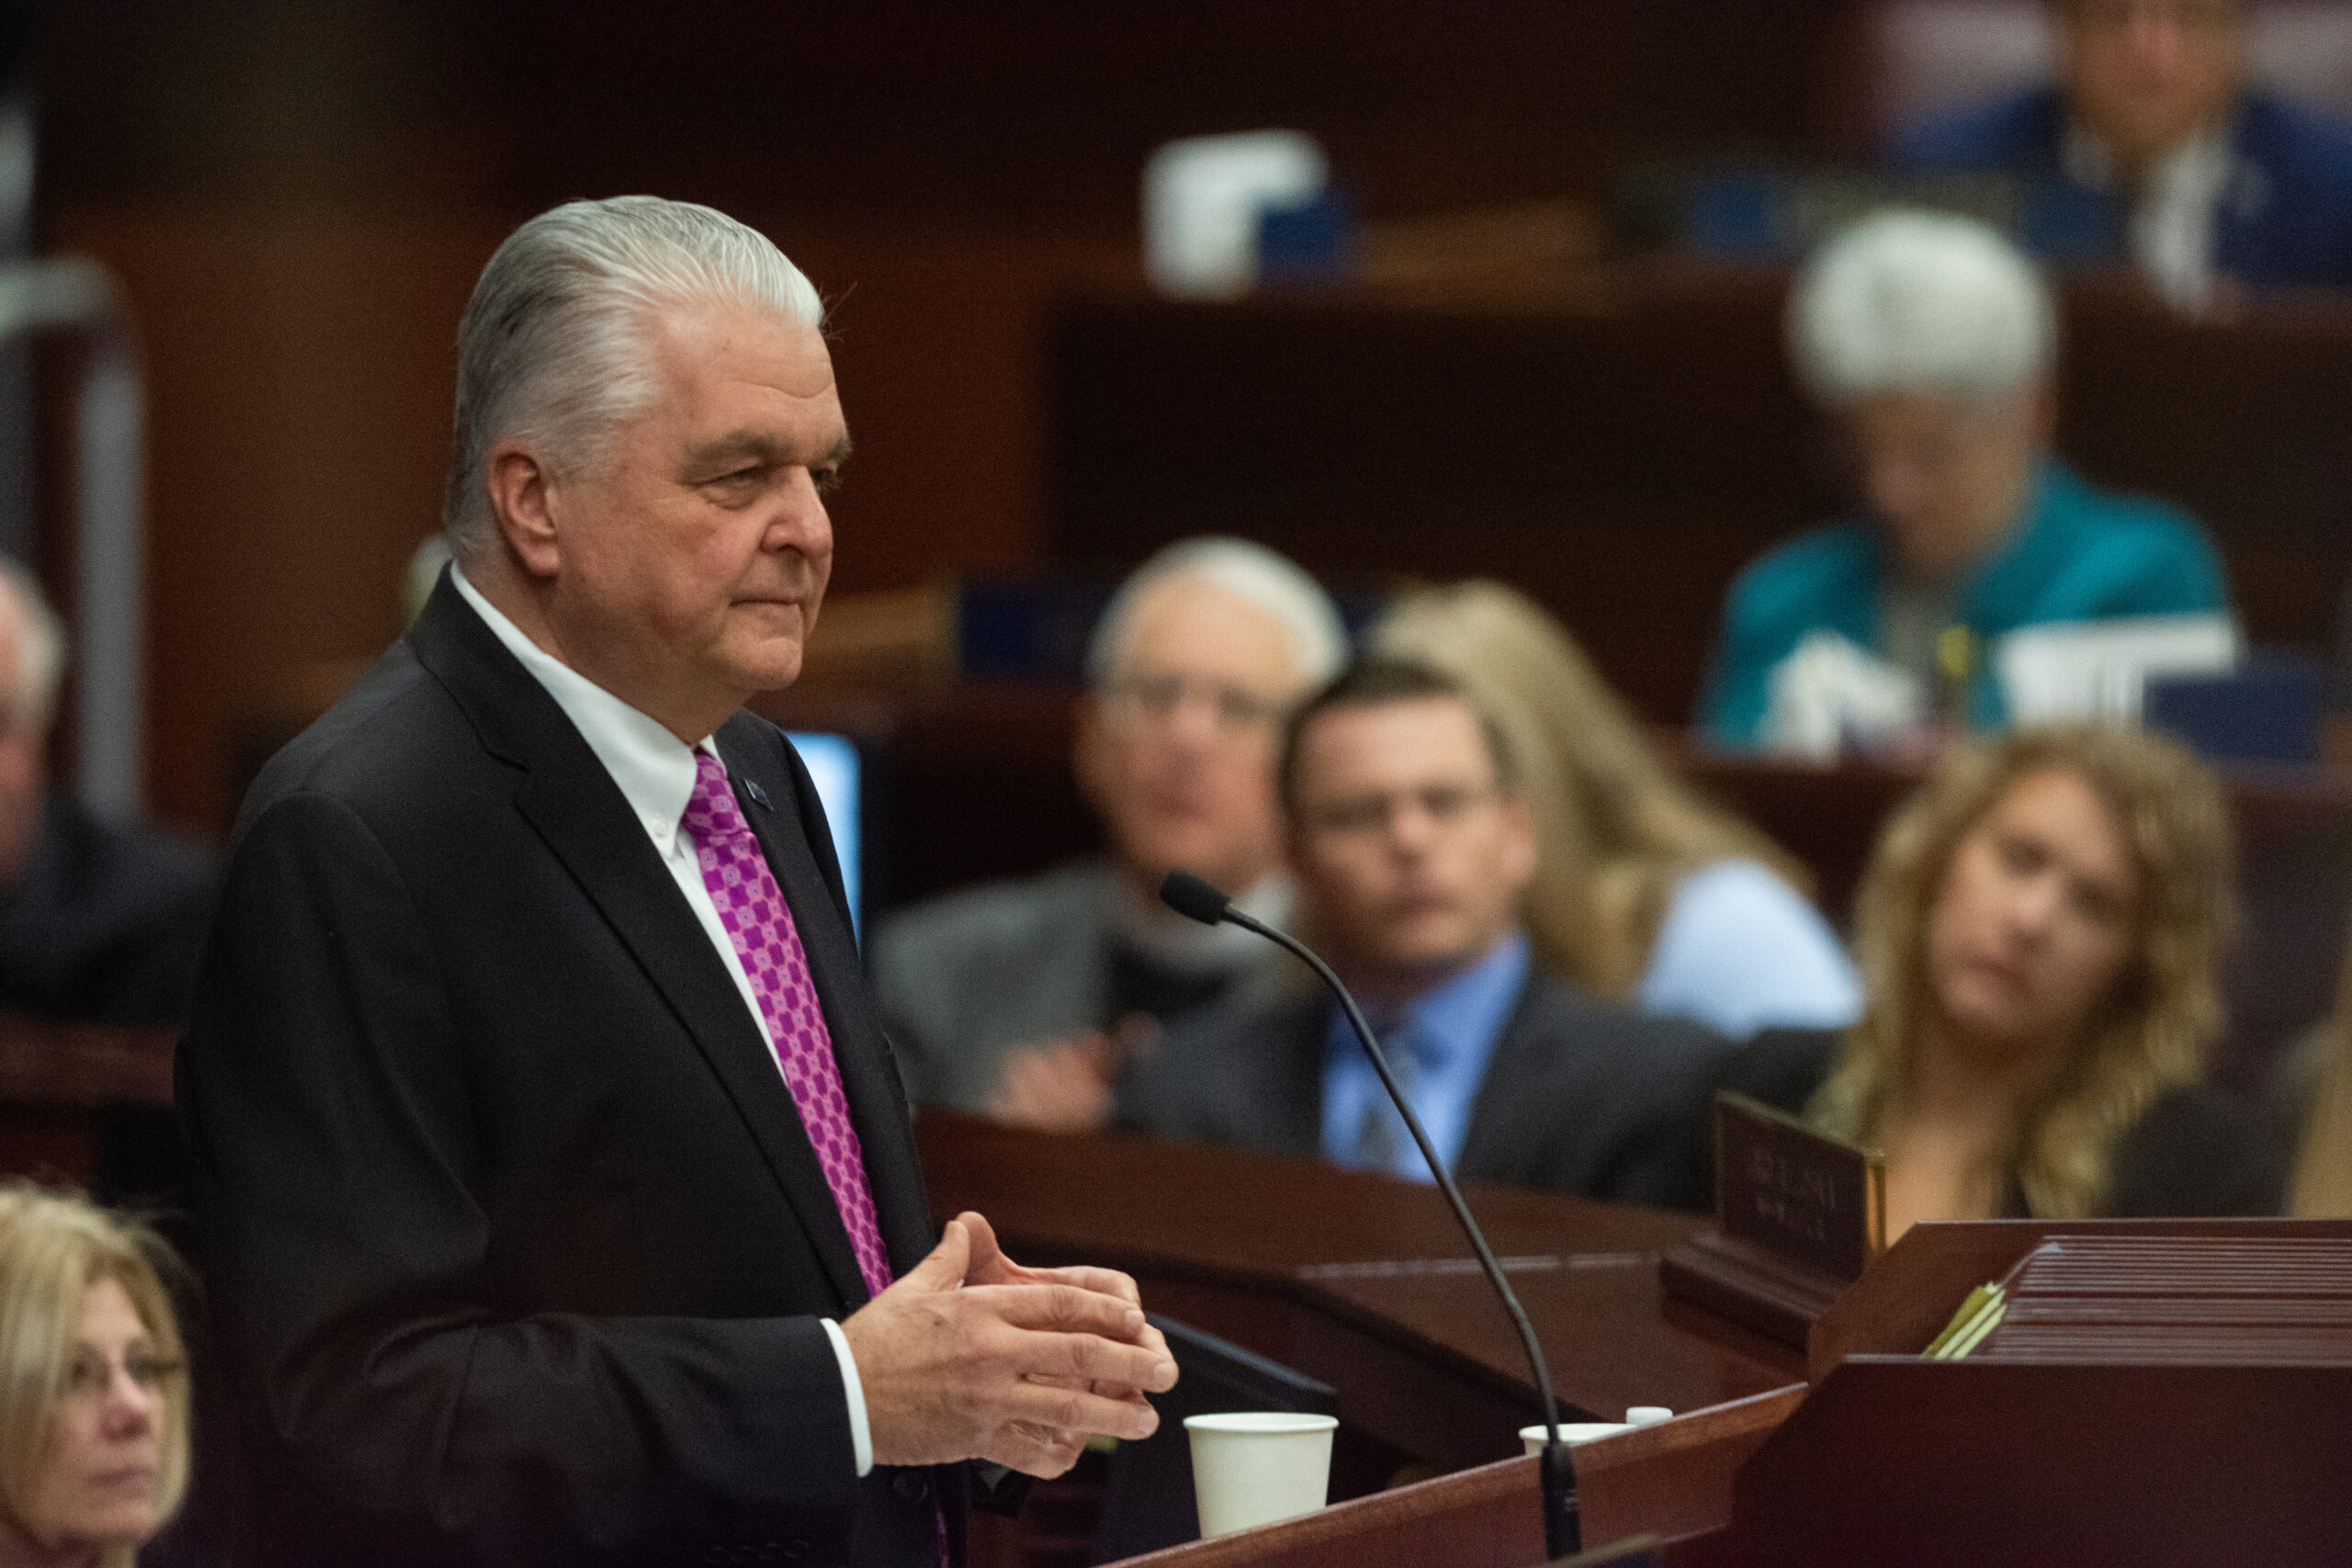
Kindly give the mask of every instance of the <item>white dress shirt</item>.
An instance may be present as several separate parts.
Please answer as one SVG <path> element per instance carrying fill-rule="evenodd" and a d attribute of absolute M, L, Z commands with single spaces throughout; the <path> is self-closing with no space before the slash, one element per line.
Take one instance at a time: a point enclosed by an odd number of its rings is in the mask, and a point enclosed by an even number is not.
<path fill-rule="evenodd" d="M 704 882 L 695 843 L 682 823 L 697 779 L 696 751 L 718 755 L 708 736 L 691 748 L 654 719 L 607 692 L 540 649 L 472 585 L 454 564 L 451 580 L 463 599 L 557 703 L 619 788 L 721 959 L 775 1062 L 774 1043 L 747 974 Z M 840 1365 L 859 1476 L 868 1474 L 874 1462 L 868 1415 L 854 1359 L 836 1321 L 820 1319 Z"/>
<path fill-rule="evenodd" d="M 2194 135 L 2154 163 L 2145 172 L 2130 216 L 2127 239 L 2132 257 L 2160 295 L 2176 307 L 2193 311 L 2211 303 L 2214 283 L 2215 217 L 2234 173 L 2230 124 L 2225 120 Z M 2069 127 L 2063 156 L 2069 175 L 2096 188 L 2112 186 L 2117 177 L 2111 151 L 2079 123 Z"/>

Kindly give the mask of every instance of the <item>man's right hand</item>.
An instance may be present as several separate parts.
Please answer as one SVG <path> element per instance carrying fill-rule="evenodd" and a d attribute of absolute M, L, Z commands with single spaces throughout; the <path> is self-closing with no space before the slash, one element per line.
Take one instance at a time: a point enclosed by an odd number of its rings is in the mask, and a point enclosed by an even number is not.
<path fill-rule="evenodd" d="M 1176 1382 L 1176 1366 L 1133 1302 L 1069 1283 L 964 1285 L 973 1240 L 963 1220 L 949 1221 L 939 1247 L 916 1268 L 842 1323 L 863 1388 L 876 1463 L 919 1465 L 981 1459 L 1039 1476 L 1057 1476 L 1072 1466 L 1090 1434 L 1133 1440 L 1150 1436 L 1159 1418 L 1141 1394 L 1118 1399 L 1095 1391 L 1097 1386 L 1163 1393 Z"/>

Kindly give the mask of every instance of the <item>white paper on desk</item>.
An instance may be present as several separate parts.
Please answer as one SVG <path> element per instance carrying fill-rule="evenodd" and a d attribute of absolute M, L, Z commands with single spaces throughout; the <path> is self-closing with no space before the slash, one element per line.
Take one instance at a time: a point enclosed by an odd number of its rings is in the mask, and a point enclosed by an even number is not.
<path fill-rule="evenodd" d="M 1849 749 L 1875 750 L 1924 721 L 1928 706 L 1924 688 L 1915 677 L 1833 631 L 1815 630 L 1767 673 L 1768 707 L 1759 736 L 1764 750 L 1826 761 Z"/>
<path fill-rule="evenodd" d="M 2235 667 L 2242 654 L 2242 636 L 2232 616 L 2218 612 L 2041 625 L 2019 628 L 1996 641 L 1992 661 L 2013 724 L 2088 719 L 2135 721 L 2140 717 L 2146 682 L 2153 676 L 2225 674 Z"/>

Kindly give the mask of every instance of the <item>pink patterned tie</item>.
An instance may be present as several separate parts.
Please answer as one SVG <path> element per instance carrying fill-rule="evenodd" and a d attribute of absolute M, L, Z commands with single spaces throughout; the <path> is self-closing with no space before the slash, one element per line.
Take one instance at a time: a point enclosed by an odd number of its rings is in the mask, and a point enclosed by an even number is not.
<path fill-rule="evenodd" d="M 682 820 L 695 844 L 701 874 L 753 990 L 793 1097 L 848 1232 L 868 1292 L 876 1296 L 893 1281 L 863 1162 L 861 1144 L 851 1121 L 838 1066 L 799 937 L 775 879 L 715 756 L 696 751 L 696 783 Z"/>

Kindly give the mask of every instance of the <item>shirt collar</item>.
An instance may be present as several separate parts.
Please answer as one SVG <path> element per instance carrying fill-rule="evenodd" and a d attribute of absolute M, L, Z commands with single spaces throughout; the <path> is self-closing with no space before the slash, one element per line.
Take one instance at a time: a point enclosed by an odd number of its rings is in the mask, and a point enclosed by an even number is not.
<path fill-rule="evenodd" d="M 2182 195 L 2217 193 L 2226 182 L 2233 138 L 2233 120 L 2228 116 L 2191 136 L 2150 164 L 2142 186 L 2146 193 L 2160 199 Z M 2068 119 L 2062 150 L 2062 161 L 2068 175 L 2082 185 L 2099 189 L 2110 188 L 2116 181 L 2115 159 L 2108 145 L 2079 120 Z"/>
<path fill-rule="evenodd" d="M 1476 964 L 1412 1000 L 1380 1031 L 1385 1043 L 1392 1033 L 1410 1040 L 1418 1066 L 1425 1072 L 1442 1072 L 1465 1055 L 1484 1055 L 1498 1036 L 1526 981 L 1531 963 L 1529 941 L 1523 931 L 1515 930 Z M 1335 1032 L 1334 1043 L 1343 1043 Z"/>
<path fill-rule="evenodd" d="M 598 758 L 657 845 L 666 850 L 674 840 L 696 782 L 695 750 L 713 750 L 707 737 L 696 747 L 688 747 L 656 720 L 621 700 L 540 649 L 469 582 L 461 569 L 452 564 L 451 576 L 458 592 L 503 645 L 555 700 Z"/>

